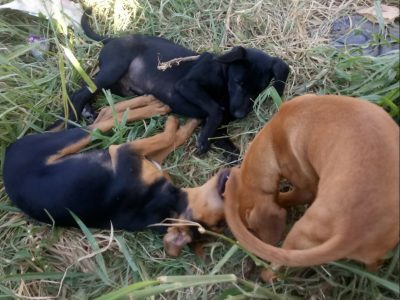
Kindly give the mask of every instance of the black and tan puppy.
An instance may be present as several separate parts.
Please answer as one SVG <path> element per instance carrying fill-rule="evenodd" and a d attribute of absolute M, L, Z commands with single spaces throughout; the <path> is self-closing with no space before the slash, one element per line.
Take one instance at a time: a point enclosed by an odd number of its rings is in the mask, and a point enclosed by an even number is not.
<path fill-rule="evenodd" d="M 114 145 L 104 150 L 95 150 L 78 153 L 91 141 L 91 132 L 95 129 L 105 132 L 113 128 L 114 120 L 111 108 L 105 108 L 100 113 L 95 122 L 87 128 L 73 128 L 57 132 L 48 132 L 30 135 L 22 138 L 9 146 L 6 152 L 4 167 L 4 183 L 6 191 L 13 202 L 23 211 L 37 220 L 62 226 L 77 226 L 69 211 L 75 213 L 88 227 L 109 228 L 111 220 L 115 229 L 137 230 L 145 228 L 150 224 L 159 222 L 168 217 L 180 217 L 189 218 L 212 227 L 217 225 L 223 218 L 223 207 L 217 186 L 225 184 L 217 179 L 222 175 L 217 175 L 202 187 L 184 190 L 173 186 L 166 173 L 161 170 L 160 165 L 170 152 L 184 143 L 198 125 L 198 121 L 193 119 L 180 127 L 177 118 L 168 117 L 164 132 L 154 136 L 119 145 Z M 151 96 L 143 96 L 114 105 L 117 115 L 120 120 L 128 109 L 127 122 L 170 112 L 170 108 Z"/>
<path fill-rule="evenodd" d="M 100 53 L 99 59 L 100 69 L 94 80 L 98 89 L 111 88 L 115 94 L 124 96 L 152 94 L 164 103 L 170 106 L 173 112 L 191 118 L 204 119 L 204 124 L 198 140 L 198 148 L 201 153 L 205 152 L 210 148 L 208 139 L 214 135 L 221 124 L 225 124 L 234 119 L 243 118 L 251 110 L 252 104 L 251 99 L 255 99 L 261 91 L 265 89 L 274 77 L 274 86 L 279 94 L 282 95 L 289 70 L 288 65 L 279 58 L 272 57 L 257 49 L 239 47 L 235 47 L 230 51 L 220 56 L 205 52 L 197 60 L 183 63 L 163 71 L 157 69 L 158 63 L 181 57 L 196 55 L 195 52 L 160 37 L 148 36 L 137 34 L 116 38 L 103 37 L 95 33 L 89 26 L 88 17 L 84 14 L 82 21 L 82 28 L 89 37 L 105 44 Z M 72 101 L 79 116 L 93 94 L 84 86 L 72 95 Z M 218 139 L 220 146 L 229 151 L 235 151 L 235 147 L 230 140 L 224 140 Z M 75 121 L 76 117 L 71 108 L 69 118 Z"/>

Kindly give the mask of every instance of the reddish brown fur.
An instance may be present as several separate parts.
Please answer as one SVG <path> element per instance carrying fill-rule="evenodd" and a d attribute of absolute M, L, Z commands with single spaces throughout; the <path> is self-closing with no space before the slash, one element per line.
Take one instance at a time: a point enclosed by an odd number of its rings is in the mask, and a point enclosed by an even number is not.
<path fill-rule="evenodd" d="M 241 245 L 276 266 L 310 266 L 344 258 L 353 259 L 374 267 L 399 241 L 399 128 L 384 110 L 373 104 L 349 97 L 328 95 L 324 96 L 304 95 L 283 104 L 280 110 L 255 138 L 248 149 L 240 169 L 233 169 L 225 189 L 225 212 L 228 225 Z M 312 202 L 303 216 L 291 229 L 280 249 L 274 246 L 280 239 L 286 220 L 285 207 Z M 287 179 L 295 186 L 294 191 L 278 194 L 279 179 L 283 177 Z"/>
<path fill-rule="evenodd" d="M 224 218 L 224 209 L 223 202 L 217 188 L 219 175 L 220 177 L 222 170 L 201 186 L 193 188 L 184 188 L 188 195 L 188 208 L 190 209 L 180 216 L 178 217 L 181 219 L 190 219 L 197 220 L 204 224 L 208 225 L 213 231 L 220 231 L 220 223 Z M 181 226 L 179 227 L 170 227 L 167 233 L 164 237 L 164 247 L 167 253 L 172 256 L 178 256 L 184 246 L 192 241 L 192 233 L 190 227 L 186 226 Z M 190 214 L 192 215 L 189 217 L 183 214 Z M 198 246 L 196 251 L 200 251 Z"/>

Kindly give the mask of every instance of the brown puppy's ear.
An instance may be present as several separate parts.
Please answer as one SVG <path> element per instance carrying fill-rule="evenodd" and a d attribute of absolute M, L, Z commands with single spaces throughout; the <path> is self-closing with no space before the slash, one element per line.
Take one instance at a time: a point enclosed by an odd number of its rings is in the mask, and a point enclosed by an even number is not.
<path fill-rule="evenodd" d="M 250 229 L 258 238 L 267 243 L 272 245 L 276 245 L 281 239 L 284 232 L 285 227 L 286 223 L 287 211 L 283 208 L 279 206 L 271 199 L 265 199 L 264 201 L 256 203 L 253 209 L 248 213 L 247 218 L 247 223 Z"/>
<path fill-rule="evenodd" d="M 182 227 L 169 227 L 163 239 L 164 249 L 168 256 L 176 257 L 180 255 L 182 248 L 192 241 L 192 236 L 191 231 L 189 227 L 184 226 Z"/>
<path fill-rule="evenodd" d="M 216 58 L 217 61 L 221 63 L 231 63 L 236 61 L 245 59 L 246 51 L 246 49 L 240 46 L 236 46 L 228 52 Z"/>

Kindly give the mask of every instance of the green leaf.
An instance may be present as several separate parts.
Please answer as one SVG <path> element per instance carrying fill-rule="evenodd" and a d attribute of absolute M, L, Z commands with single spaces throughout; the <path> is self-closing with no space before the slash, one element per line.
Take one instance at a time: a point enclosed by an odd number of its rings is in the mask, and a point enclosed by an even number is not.
<path fill-rule="evenodd" d="M 65 54 L 73 66 L 81 76 L 88 86 L 88 88 L 92 94 L 93 93 L 98 89 L 94 83 L 81 66 L 79 62 L 74 55 L 71 50 L 61 45 L 60 45 L 64 51 Z"/>

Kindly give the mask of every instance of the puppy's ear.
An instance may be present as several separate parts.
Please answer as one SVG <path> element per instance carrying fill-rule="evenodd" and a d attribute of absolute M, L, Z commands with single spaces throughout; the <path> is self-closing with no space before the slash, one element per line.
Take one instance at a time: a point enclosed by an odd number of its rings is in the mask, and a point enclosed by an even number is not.
<path fill-rule="evenodd" d="M 236 46 L 228 52 L 218 57 L 217 58 L 216 60 L 221 63 L 230 63 L 241 60 L 244 60 L 246 55 L 246 49 L 240 46 Z"/>
<path fill-rule="evenodd" d="M 239 178 L 240 170 L 238 167 L 234 167 L 229 170 L 229 175 L 224 185 L 223 197 L 234 197 L 236 200 L 237 195 L 236 191 L 237 191 L 239 183 Z"/>
<path fill-rule="evenodd" d="M 275 81 L 274 85 L 273 85 L 280 97 L 281 96 L 282 96 L 289 73 L 289 67 L 283 60 L 276 58 L 273 65 L 272 69 Z"/>
<path fill-rule="evenodd" d="M 286 223 L 287 213 L 285 209 L 279 206 L 271 199 L 267 199 L 264 201 L 258 202 L 250 212 L 248 212 L 246 216 L 248 225 L 249 227 L 256 236 L 265 242 L 272 245 L 277 245 L 283 235 Z"/>
<path fill-rule="evenodd" d="M 223 195 L 225 190 L 225 186 L 229 176 L 231 170 L 229 169 L 223 169 L 218 172 L 217 189 L 219 194 L 222 198 L 223 200 Z"/>

